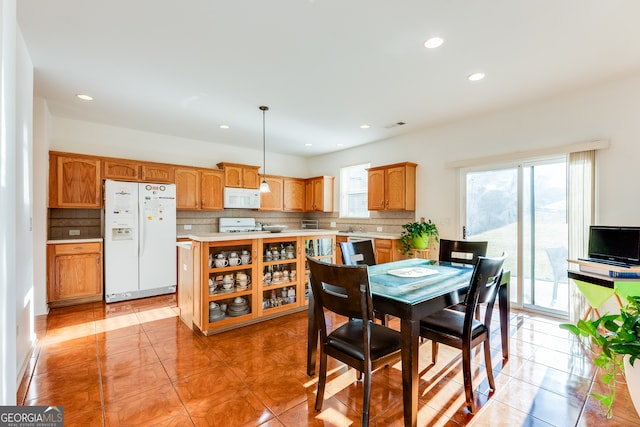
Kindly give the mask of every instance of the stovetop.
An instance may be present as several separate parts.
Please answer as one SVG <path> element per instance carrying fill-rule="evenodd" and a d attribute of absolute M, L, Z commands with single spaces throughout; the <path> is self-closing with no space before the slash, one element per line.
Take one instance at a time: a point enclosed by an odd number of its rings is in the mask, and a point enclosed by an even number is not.
<path fill-rule="evenodd" d="M 261 231 L 261 227 L 258 227 L 256 223 L 255 218 L 219 218 L 219 232 L 227 233 L 250 232 L 256 232 Z"/>

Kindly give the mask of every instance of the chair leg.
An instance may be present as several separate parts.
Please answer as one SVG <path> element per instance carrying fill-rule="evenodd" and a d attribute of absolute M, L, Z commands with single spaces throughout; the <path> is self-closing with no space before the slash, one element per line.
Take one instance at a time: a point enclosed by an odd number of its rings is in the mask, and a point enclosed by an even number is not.
<path fill-rule="evenodd" d="M 365 366 L 364 379 L 363 402 L 362 426 L 367 427 L 369 423 L 369 410 L 370 406 L 371 386 L 371 366 Z"/>
<path fill-rule="evenodd" d="M 465 393 L 466 404 L 471 413 L 475 413 L 475 408 L 473 396 L 473 390 L 471 370 L 471 350 L 468 345 L 464 345 L 462 349 L 462 356 L 463 378 Z"/>
<path fill-rule="evenodd" d="M 438 342 L 432 340 L 432 363 L 435 364 L 437 363 L 438 353 Z"/>
<path fill-rule="evenodd" d="M 491 389 L 494 392 L 496 388 L 493 374 L 492 363 L 491 352 L 489 342 L 489 337 L 487 337 L 483 344 L 484 349 L 485 363 L 487 374 L 488 381 Z"/>
<path fill-rule="evenodd" d="M 327 355 L 321 350 L 320 361 L 320 367 L 318 381 L 317 393 L 315 405 L 315 410 L 318 411 L 322 410 L 326 382 L 327 370 Z"/>

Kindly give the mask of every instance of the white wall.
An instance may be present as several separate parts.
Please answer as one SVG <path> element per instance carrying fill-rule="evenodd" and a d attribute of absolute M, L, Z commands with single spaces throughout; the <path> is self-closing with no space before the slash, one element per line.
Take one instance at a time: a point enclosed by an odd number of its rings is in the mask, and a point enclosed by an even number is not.
<path fill-rule="evenodd" d="M 256 150 L 210 142 L 175 137 L 81 121 L 57 117 L 52 117 L 51 150 L 169 163 L 210 168 L 216 168 L 216 164 L 223 161 L 258 166 L 262 166 L 263 157 L 261 148 Z M 266 159 L 267 173 L 286 176 L 307 177 L 306 159 L 295 156 L 283 155 L 267 152 Z"/>
<path fill-rule="evenodd" d="M 449 162 L 528 151 L 600 139 L 610 140 L 611 148 L 597 152 L 599 203 L 599 223 L 604 224 L 640 225 L 640 199 L 637 185 L 640 180 L 640 121 L 637 116 L 640 109 L 640 75 L 508 110 L 475 117 L 381 142 L 309 159 L 310 174 L 323 173 L 339 176 L 339 167 L 369 161 L 374 166 L 412 160 L 420 165 L 417 170 L 417 201 L 416 216 L 430 218 L 440 225 L 449 221 L 451 225 L 439 226 L 441 235 L 453 238 L 458 237 L 458 170 L 446 167 Z"/>
<path fill-rule="evenodd" d="M 45 100 L 41 98 L 35 98 L 33 112 L 33 232 L 34 290 L 33 295 L 34 315 L 42 315 L 48 313 L 48 309 L 46 297 L 46 256 L 47 224 L 48 176 L 48 153 L 49 149 L 48 144 L 50 132 L 50 114 Z"/>
<path fill-rule="evenodd" d="M 33 114 L 33 66 L 20 31 L 17 31 L 17 70 L 16 93 L 16 212 L 16 313 L 17 325 L 16 354 L 18 375 L 23 372 L 35 342 L 34 322 L 34 239 L 32 222 L 33 218 L 32 144 Z"/>

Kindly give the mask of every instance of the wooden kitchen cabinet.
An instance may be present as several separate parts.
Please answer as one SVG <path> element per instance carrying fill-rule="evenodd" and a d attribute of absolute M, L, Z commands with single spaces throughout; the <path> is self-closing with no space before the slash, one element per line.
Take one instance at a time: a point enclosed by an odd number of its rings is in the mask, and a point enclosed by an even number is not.
<path fill-rule="evenodd" d="M 279 176 L 263 175 L 260 178 L 261 182 L 264 177 L 271 191 L 267 193 L 260 193 L 260 211 L 283 211 L 283 178 Z"/>
<path fill-rule="evenodd" d="M 102 166 L 103 179 L 108 179 L 128 181 L 140 181 L 140 166 L 139 162 L 123 160 L 124 159 L 103 159 Z"/>
<path fill-rule="evenodd" d="M 407 255 L 402 254 L 399 250 L 401 246 L 399 239 L 383 239 L 376 238 L 374 241 L 374 248 L 376 263 L 379 264 L 401 260 L 407 258 Z"/>
<path fill-rule="evenodd" d="M 200 190 L 201 198 L 200 209 L 205 210 L 223 210 L 224 186 L 224 173 L 220 170 L 208 169 L 200 171 Z"/>
<path fill-rule="evenodd" d="M 415 210 L 416 174 L 416 170 L 417 164 L 408 162 L 371 168 L 368 169 L 368 210 Z"/>
<path fill-rule="evenodd" d="M 76 243 L 47 244 L 47 301 L 51 307 L 70 305 L 103 300 L 103 290 L 102 242 L 80 242 Z"/>
<path fill-rule="evenodd" d="M 178 244 L 178 266 L 179 272 L 178 276 L 177 299 L 180 319 L 192 330 L 194 324 L 201 328 L 200 318 L 194 319 L 194 308 L 198 306 L 198 313 L 202 298 L 199 284 L 201 276 L 201 243 L 185 239 L 179 239 Z M 198 288 L 198 292 L 194 291 Z"/>
<path fill-rule="evenodd" d="M 102 191 L 101 160 L 96 157 L 54 152 L 50 152 L 49 187 L 49 208 L 102 208 Z"/>
<path fill-rule="evenodd" d="M 189 210 L 198 210 L 200 205 L 200 171 L 196 168 L 175 168 L 176 200 L 176 209 Z"/>
<path fill-rule="evenodd" d="M 175 169 L 174 165 L 151 163 L 144 162 L 140 164 L 140 180 L 144 182 L 163 183 L 175 183 Z"/>
<path fill-rule="evenodd" d="M 341 242 L 345 242 L 349 241 L 347 236 L 337 235 L 336 237 L 335 252 L 336 256 L 335 259 L 335 263 L 338 264 L 343 264 L 342 251 L 340 245 Z"/>
<path fill-rule="evenodd" d="M 306 180 L 305 191 L 305 211 L 333 212 L 334 186 L 334 176 L 321 176 L 319 177 L 309 178 Z"/>
<path fill-rule="evenodd" d="M 230 187 L 256 189 L 258 189 L 260 184 L 259 175 L 260 166 L 254 166 L 223 162 L 222 162 L 217 164 L 218 167 L 224 171 L 225 186 Z"/>
<path fill-rule="evenodd" d="M 185 168 L 175 167 L 176 197 L 176 208 L 183 210 L 223 210 L 223 205 L 224 174 L 222 170 L 211 169 Z"/>
<path fill-rule="evenodd" d="M 285 177 L 283 180 L 283 210 L 286 212 L 301 212 L 305 211 L 305 180 L 298 178 L 291 178 Z"/>

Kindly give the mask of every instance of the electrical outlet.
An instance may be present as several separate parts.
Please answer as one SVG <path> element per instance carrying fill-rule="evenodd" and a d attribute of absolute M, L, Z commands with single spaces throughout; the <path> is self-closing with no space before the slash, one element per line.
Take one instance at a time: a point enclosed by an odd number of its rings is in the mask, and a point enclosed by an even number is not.
<path fill-rule="evenodd" d="M 192 225 L 186 224 L 184 226 L 183 224 L 183 229 L 186 230 L 190 230 L 192 229 Z"/>
<path fill-rule="evenodd" d="M 383 230 L 383 228 L 381 227 L 377 227 L 377 232 L 382 232 Z"/>
<path fill-rule="evenodd" d="M 336 227 L 336 223 L 335 221 L 331 221 L 330 223 L 330 227 L 334 228 Z"/>
<path fill-rule="evenodd" d="M 81 234 L 80 230 L 69 230 L 69 236 L 79 236 Z"/>

